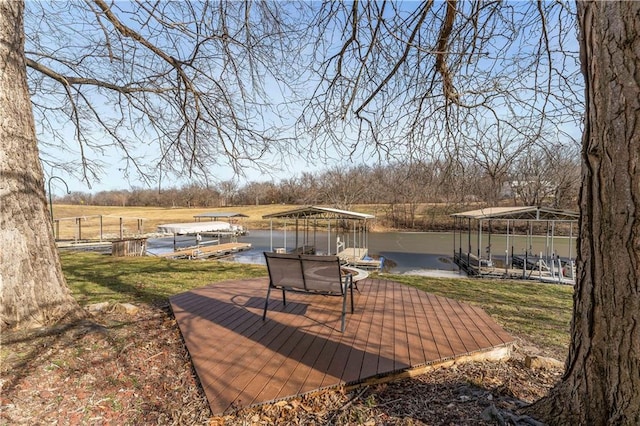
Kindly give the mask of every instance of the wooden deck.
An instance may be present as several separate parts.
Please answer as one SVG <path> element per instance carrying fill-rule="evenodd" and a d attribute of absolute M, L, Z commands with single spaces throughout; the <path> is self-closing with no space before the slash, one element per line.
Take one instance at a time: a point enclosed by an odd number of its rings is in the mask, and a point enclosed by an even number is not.
<path fill-rule="evenodd" d="M 214 414 L 228 413 L 244 407 L 270 402 L 327 388 L 360 383 L 366 380 L 465 356 L 503 348 L 507 351 L 514 339 L 479 308 L 427 293 L 391 281 L 367 279 L 358 283 L 359 291 L 355 295 L 355 313 L 348 314 L 345 333 L 340 332 L 341 300 L 335 297 L 287 292 L 287 307 L 283 306 L 281 292 L 272 292 L 266 321 L 261 320 L 268 282 L 266 278 L 217 283 L 171 297 L 170 302 L 195 368 Z"/>

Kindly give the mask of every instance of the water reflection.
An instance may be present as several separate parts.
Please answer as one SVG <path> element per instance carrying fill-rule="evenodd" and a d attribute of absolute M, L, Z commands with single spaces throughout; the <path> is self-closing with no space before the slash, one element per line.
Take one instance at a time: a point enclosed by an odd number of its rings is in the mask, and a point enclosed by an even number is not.
<path fill-rule="evenodd" d="M 459 267 L 453 263 L 454 237 L 456 250 L 463 246 L 463 253 L 470 244 L 475 255 L 478 245 L 474 234 L 470 238 L 449 232 L 382 232 L 369 234 L 368 245 L 370 255 L 385 257 L 386 263 L 385 271 L 400 274 L 429 275 L 447 276 L 453 274 L 459 276 Z M 551 239 L 544 236 L 527 237 L 523 235 L 509 236 L 494 234 L 490 239 L 485 235 L 481 241 L 482 256 L 486 258 L 490 255 L 493 261 L 497 264 L 504 261 L 507 249 L 509 254 L 522 255 L 526 252 L 538 256 L 548 256 L 555 253 L 566 259 L 573 259 L 575 255 L 575 240 L 567 237 L 555 237 Z M 252 264 L 265 264 L 263 252 L 278 248 L 292 248 L 296 246 L 295 232 L 286 232 L 286 241 L 284 231 L 257 230 L 239 238 L 239 241 L 252 244 L 252 249 L 235 255 L 228 259 L 236 262 Z M 335 233 L 328 237 L 326 232 L 318 232 L 314 235 L 309 235 L 308 241 L 315 246 L 318 254 L 326 254 L 329 244 L 331 253 L 335 253 Z M 174 237 L 148 239 L 148 253 L 155 254 L 170 252 L 174 247 Z M 191 236 L 176 236 L 175 243 L 177 249 L 195 245 L 195 238 Z M 211 242 L 211 239 L 204 238 L 203 243 Z M 343 241 L 348 240 L 349 236 L 344 234 Z"/>
<path fill-rule="evenodd" d="M 414 233 L 386 232 L 386 233 L 370 233 L 368 245 L 370 255 L 385 257 L 386 271 L 399 274 L 407 273 L 428 275 L 428 271 L 432 270 L 456 273 L 460 270 L 452 261 L 453 243 L 453 233 Z M 252 244 L 251 250 L 236 254 L 228 259 L 236 262 L 251 264 L 265 264 L 263 252 L 282 247 L 291 248 L 295 247 L 295 236 L 294 232 L 288 232 L 285 239 L 285 232 L 279 231 L 257 230 L 239 238 L 238 241 Z M 148 239 L 148 252 L 153 255 L 172 251 L 174 247 L 174 237 Z M 326 232 L 319 232 L 309 238 L 316 248 L 318 254 L 327 254 L 327 247 L 331 244 L 331 252 L 335 254 L 335 234 L 329 240 Z M 176 248 L 184 248 L 195 244 L 195 238 L 191 236 L 176 236 L 175 241 Z M 204 238 L 203 243 L 209 243 L 211 239 Z"/>

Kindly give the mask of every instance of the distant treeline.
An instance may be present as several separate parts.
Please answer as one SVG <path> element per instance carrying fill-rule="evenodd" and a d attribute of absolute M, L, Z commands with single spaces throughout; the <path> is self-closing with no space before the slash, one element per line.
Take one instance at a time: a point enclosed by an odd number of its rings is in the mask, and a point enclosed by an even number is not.
<path fill-rule="evenodd" d="M 59 203 L 111 206 L 206 207 L 212 208 L 248 205 L 283 204 L 306 205 L 327 205 L 346 209 L 357 204 L 375 204 L 385 206 L 386 226 L 407 229 L 423 229 L 434 225 L 420 208 L 426 204 L 441 204 L 443 212 L 455 212 L 465 205 L 542 205 L 557 208 L 576 209 L 579 177 L 579 167 L 577 163 L 555 175 L 548 171 L 541 176 L 516 176 L 507 173 L 500 179 L 477 167 L 468 167 L 458 170 L 448 169 L 437 163 L 424 163 L 409 167 L 398 164 L 378 167 L 360 166 L 349 168 L 335 168 L 319 173 L 303 173 L 299 176 L 275 182 L 250 182 L 242 186 L 230 179 L 208 187 L 196 184 L 181 187 L 103 191 L 96 194 L 76 192 L 55 199 Z"/>

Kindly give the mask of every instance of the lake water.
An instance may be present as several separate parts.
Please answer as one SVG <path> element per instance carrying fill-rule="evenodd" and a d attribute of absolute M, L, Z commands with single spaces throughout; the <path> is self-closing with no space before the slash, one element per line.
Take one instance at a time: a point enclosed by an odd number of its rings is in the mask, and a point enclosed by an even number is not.
<path fill-rule="evenodd" d="M 459 276 L 460 272 L 458 266 L 453 263 L 454 241 L 454 232 L 381 232 L 368 234 L 368 246 L 370 255 L 384 256 L 390 272 L 400 274 L 431 275 L 450 275 Z M 542 235 L 528 239 L 524 236 L 509 236 L 508 242 L 504 235 L 492 235 L 490 240 L 492 259 L 504 258 L 508 243 L 509 253 L 521 254 L 527 249 L 530 253 L 543 254 L 554 252 L 564 257 L 575 256 L 575 248 L 570 248 L 568 237 L 555 237 L 553 243 Z M 279 247 L 293 248 L 295 244 L 295 233 L 290 231 L 286 234 L 282 231 L 256 230 L 238 239 L 238 241 L 252 244 L 252 249 L 235 255 L 228 259 L 236 262 L 254 264 L 265 264 L 263 252 Z M 328 245 L 331 244 L 331 252 L 335 253 L 335 234 L 328 240 L 326 232 L 317 232 L 314 239 L 312 235 L 308 239 L 316 248 L 318 254 L 326 254 Z M 148 253 L 155 254 L 173 251 L 174 237 L 148 239 Z M 176 247 L 185 247 L 195 245 L 195 238 L 191 236 L 176 236 Z M 463 246 L 465 251 L 470 242 L 465 234 L 462 238 L 456 233 L 455 247 Z M 487 256 L 488 236 L 483 234 L 481 241 L 483 256 Z M 477 252 L 477 235 L 471 235 L 472 254 Z"/>
<path fill-rule="evenodd" d="M 369 254 L 385 257 L 388 272 L 394 273 L 429 274 L 439 271 L 438 275 L 449 273 L 458 274 L 459 268 L 452 262 L 453 242 L 453 233 L 396 233 L 369 233 Z M 257 230 L 239 238 L 238 242 L 251 243 L 252 249 L 237 254 L 227 259 L 238 263 L 265 264 L 263 252 L 272 250 L 277 247 L 286 247 L 291 248 L 295 246 L 295 233 L 287 232 L 285 244 L 285 235 L 283 231 Z M 166 253 L 172 251 L 174 247 L 174 237 L 149 239 L 147 251 L 152 254 Z M 331 251 L 335 254 L 335 235 L 332 234 L 333 241 L 328 241 L 326 232 L 317 232 L 314 244 L 319 255 L 327 252 L 327 245 L 332 244 Z M 191 236 L 177 236 L 175 240 L 176 247 L 186 247 L 195 245 L 195 238 Z M 206 237 L 203 242 L 207 242 Z"/>

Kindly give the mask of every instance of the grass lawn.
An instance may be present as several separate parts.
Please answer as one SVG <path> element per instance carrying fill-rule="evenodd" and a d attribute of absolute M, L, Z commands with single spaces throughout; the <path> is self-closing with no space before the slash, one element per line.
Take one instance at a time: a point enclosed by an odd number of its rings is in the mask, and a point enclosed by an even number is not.
<path fill-rule="evenodd" d="M 143 257 L 114 257 L 102 254 L 79 252 L 61 252 L 62 266 L 67 283 L 75 297 L 82 306 L 108 301 L 136 303 L 165 303 L 170 296 L 212 283 L 232 279 L 240 279 L 267 275 L 266 267 L 262 266 L 216 261 L 200 261 L 172 260 L 149 256 Z"/>
<path fill-rule="evenodd" d="M 64 273 L 71 291 L 81 305 L 110 301 L 138 303 L 165 303 L 169 296 L 224 280 L 266 276 L 267 272 L 264 266 L 215 261 L 200 261 L 170 260 L 153 257 L 116 257 L 92 253 L 62 252 L 61 256 Z M 482 308 L 509 332 L 563 359 L 570 341 L 569 327 L 572 313 L 573 287 L 564 285 L 544 284 L 533 281 L 522 281 L 436 278 L 404 275 L 384 275 L 389 279 L 410 285 L 431 293 L 469 303 Z"/>

